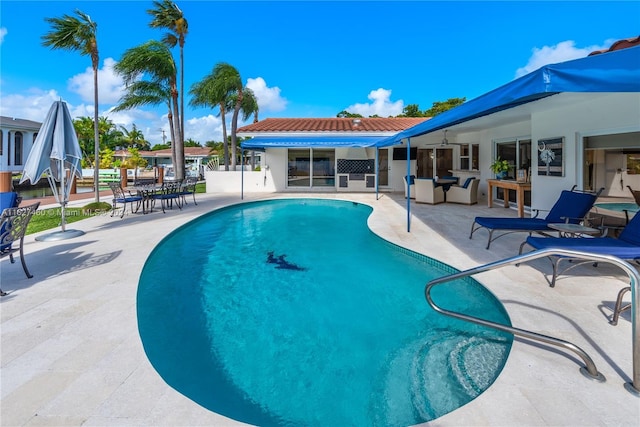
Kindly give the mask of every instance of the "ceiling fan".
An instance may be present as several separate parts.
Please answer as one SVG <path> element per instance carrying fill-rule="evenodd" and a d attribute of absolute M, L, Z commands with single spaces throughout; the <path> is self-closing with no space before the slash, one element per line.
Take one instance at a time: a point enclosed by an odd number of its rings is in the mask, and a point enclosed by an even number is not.
<path fill-rule="evenodd" d="M 452 145 L 466 145 L 468 144 L 464 144 L 451 142 L 447 139 L 447 134 L 448 130 L 446 129 L 442 132 L 444 133 L 443 138 L 441 142 L 437 144 L 428 144 L 424 146 L 427 147 L 446 147 Z"/>

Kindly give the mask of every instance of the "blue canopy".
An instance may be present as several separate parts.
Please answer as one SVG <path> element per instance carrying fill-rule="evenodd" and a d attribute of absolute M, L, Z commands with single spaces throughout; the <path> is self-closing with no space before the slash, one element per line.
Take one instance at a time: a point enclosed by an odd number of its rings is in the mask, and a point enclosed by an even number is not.
<path fill-rule="evenodd" d="M 640 46 L 637 46 L 544 66 L 539 69 L 452 109 L 438 115 L 431 119 L 405 130 L 379 143 L 379 147 L 397 145 L 402 139 L 418 136 L 445 128 L 560 93 L 565 92 L 583 93 L 588 92 L 640 92 Z"/>
<path fill-rule="evenodd" d="M 242 141 L 242 149 L 249 149 L 280 148 L 293 148 L 297 147 L 314 148 L 320 147 L 345 148 L 357 148 L 376 147 L 378 143 L 389 138 L 388 136 L 359 136 L 351 135 L 347 136 L 325 135 L 320 135 L 316 136 L 307 136 L 255 137 L 248 140 Z"/>

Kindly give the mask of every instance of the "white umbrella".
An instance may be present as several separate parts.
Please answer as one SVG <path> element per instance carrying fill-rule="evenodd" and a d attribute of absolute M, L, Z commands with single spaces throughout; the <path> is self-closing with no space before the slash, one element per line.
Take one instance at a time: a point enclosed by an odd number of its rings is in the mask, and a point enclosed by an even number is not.
<path fill-rule="evenodd" d="M 78 236 L 85 233 L 80 230 L 65 230 L 65 208 L 69 200 L 69 196 L 74 177 L 77 176 L 82 178 L 80 164 L 82 156 L 71 117 L 65 102 L 55 101 L 51 107 L 41 127 L 25 164 L 20 184 L 29 179 L 32 185 L 37 183 L 45 172 L 57 202 L 61 205 L 61 231 L 38 237 L 36 240 L 59 240 Z M 65 176 L 67 170 L 71 171 L 69 177 Z"/>

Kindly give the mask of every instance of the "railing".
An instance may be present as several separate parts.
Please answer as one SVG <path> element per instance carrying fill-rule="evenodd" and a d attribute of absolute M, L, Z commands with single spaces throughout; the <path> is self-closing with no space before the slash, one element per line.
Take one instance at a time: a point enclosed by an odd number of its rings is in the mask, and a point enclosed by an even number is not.
<path fill-rule="evenodd" d="M 506 332 L 532 340 L 556 346 L 574 352 L 584 361 L 585 366 L 580 368 L 580 372 L 587 377 L 599 381 L 605 381 L 604 377 L 597 369 L 592 359 L 579 347 L 567 341 L 533 332 L 508 326 L 471 316 L 443 309 L 435 304 L 431 297 L 431 289 L 436 285 L 510 265 L 516 265 L 543 257 L 556 256 L 610 263 L 620 267 L 628 276 L 630 280 L 631 295 L 632 345 L 632 364 L 633 370 L 632 381 L 624 385 L 625 389 L 636 396 L 640 396 L 640 331 L 638 323 L 640 316 L 640 308 L 638 302 L 638 288 L 640 281 L 640 276 L 636 268 L 625 261 L 613 256 L 595 254 L 586 252 L 557 249 L 544 249 L 502 260 L 429 281 L 425 288 L 425 296 L 430 306 L 439 313 Z"/>

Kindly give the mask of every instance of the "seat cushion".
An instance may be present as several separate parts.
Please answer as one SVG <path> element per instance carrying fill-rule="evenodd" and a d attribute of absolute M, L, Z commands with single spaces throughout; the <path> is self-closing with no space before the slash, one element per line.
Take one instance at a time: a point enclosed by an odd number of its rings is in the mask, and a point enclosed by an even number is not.
<path fill-rule="evenodd" d="M 0 195 L 0 212 L 7 208 L 13 207 L 17 207 L 17 197 L 19 195 L 15 192 L 1 192 Z"/>
<path fill-rule="evenodd" d="M 614 256 L 624 259 L 633 259 L 640 258 L 640 246 L 614 238 L 609 237 L 591 238 L 572 238 L 550 237 L 537 237 L 529 236 L 526 241 L 531 246 L 536 249 L 543 249 L 558 248 Z"/>
<path fill-rule="evenodd" d="M 578 223 L 581 219 L 585 217 L 588 212 L 593 206 L 597 197 L 595 194 L 576 192 L 575 191 L 563 190 L 559 198 L 549 212 L 545 219 L 550 223 L 559 223 L 566 222 L 564 218 L 569 218 L 569 223 Z"/>
<path fill-rule="evenodd" d="M 516 218 L 510 217 L 506 218 L 496 217 L 476 217 L 475 222 L 480 225 L 487 228 L 504 230 L 541 231 L 549 230 L 547 221 L 539 218 Z"/>
<path fill-rule="evenodd" d="M 470 183 L 476 178 L 474 177 L 471 177 L 467 178 L 462 186 L 462 188 L 467 188 Z"/>

